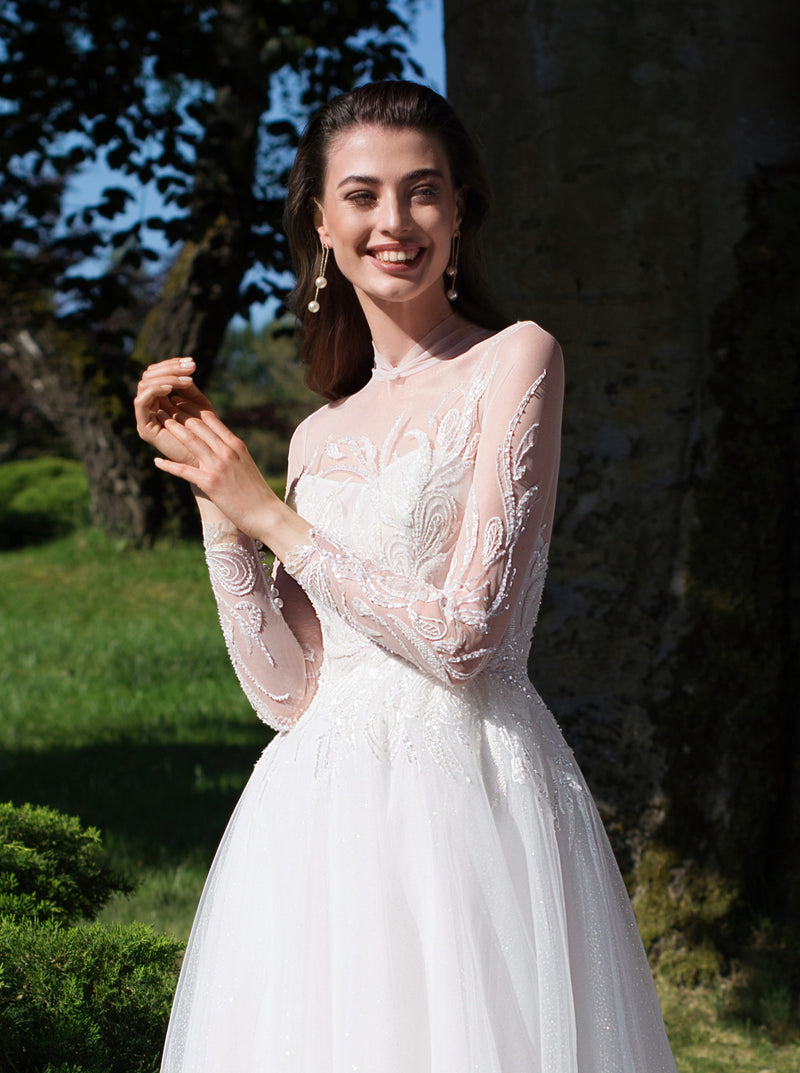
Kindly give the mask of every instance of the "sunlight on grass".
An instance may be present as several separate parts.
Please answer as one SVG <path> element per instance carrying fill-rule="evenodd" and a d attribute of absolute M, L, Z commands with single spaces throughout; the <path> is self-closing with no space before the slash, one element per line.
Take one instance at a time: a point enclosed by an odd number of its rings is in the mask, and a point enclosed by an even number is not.
<path fill-rule="evenodd" d="M 201 549 L 191 544 L 176 544 L 149 551 L 117 550 L 90 531 L 46 547 L 5 553 L 0 559 L 0 643 L 4 656 L 0 677 L 3 699 L 2 746 L 12 749 L 50 748 L 129 739 L 139 741 L 206 741 L 214 739 L 224 721 L 228 743 L 241 725 L 252 725 L 252 713 L 232 677 L 216 621 Z M 238 733 L 238 740 L 252 740 L 252 735 Z"/>
<path fill-rule="evenodd" d="M 89 529 L 49 544 L 0 553 L 0 781 L 3 798 L 52 805 L 100 828 L 110 861 L 139 882 L 130 898 L 118 897 L 103 913 L 107 921 L 141 920 L 186 937 L 212 855 L 253 764 L 271 736 L 247 703 L 230 668 L 199 543 L 168 543 L 149 550 L 117 547 Z"/>

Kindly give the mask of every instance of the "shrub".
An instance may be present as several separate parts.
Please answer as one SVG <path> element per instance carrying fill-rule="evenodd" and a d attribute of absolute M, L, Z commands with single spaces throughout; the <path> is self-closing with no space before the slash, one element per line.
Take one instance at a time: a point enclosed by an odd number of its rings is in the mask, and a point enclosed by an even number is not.
<path fill-rule="evenodd" d="M 112 872 L 102 864 L 102 846 L 99 833 L 95 828 L 83 828 L 78 819 L 48 808 L 25 805 L 19 807 L 0 803 L 0 913 L 16 920 L 53 920 L 64 924 L 76 922 L 82 918 L 93 919 L 114 893 L 131 891 L 132 887 L 126 879 Z"/>
<path fill-rule="evenodd" d="M 103 866 L 100 835 L 94 828 L 83 828 L 77 819 L 44 807 L 0 805 L 0 1070 L 29 1073 L 150 1073 L 157 1069 L 179 967 L 183 944 L 173 937 L 157 936 L 145 924 L 73 926 L 81 917 L 93 918 L 114 892 L 131 890 L 129 883 Z"/>
<path fill-rule="evenodd" d="M 16 922 L 0 917 L 0 1069 L 23 1073 L 149 1073 L 157 1069 L 176 981 L 182 944 L 173 937 L 155 935 L 149 927 L 142 924 L 76 927 L 32 921 Z"/>
<path fill-rule="evenodd" d="M 50 457 L 8 462 L 0 466 L 0 547 L 14 547 L 60 536 L 90 521 L 90 498 L 88 485 L 82 465 L 74 460 Z"/>

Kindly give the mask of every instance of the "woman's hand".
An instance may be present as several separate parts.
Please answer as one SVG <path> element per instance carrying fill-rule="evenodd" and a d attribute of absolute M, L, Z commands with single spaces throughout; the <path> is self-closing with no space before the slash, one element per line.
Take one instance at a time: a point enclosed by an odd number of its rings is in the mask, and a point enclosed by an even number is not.
<path fill-rule="evenodd" d="M 190 482 L 215 505 L 218 510 L 242 532 L 263 542 L 282 560 L 291 548 L 298 544 L 307 542 L 311 526 L 286 505 L 271 489 L 253 460 L 245 444 L 226 427 L 211 408 L 183 400 L 174 412 L 163 418 L 164 429 L 178 445 L 183 456 L 191 460 L 187 462 L 157 457 L 155 463 L 162 470 Z"/>
<path fill-rule="evenodd" d="M 308 541 L 311 527 L 275 495 L 258 469 L 244 443 L 230 431 L 217 416 L 210 402 L 194 385 L 190 374 L 195 364 L 190 358 L 175 358 L 149 366 L 145 371 L 139 384 L 134 405 L 139 435 L 164 455 L 155 459 L 156 467 L 193 484 L 204 520 L 226 519 L 242 532 L 263 542 L 282 560 L 292 547 Z"/>
<path fill-rule="evenodd" d="M 178 441 L 164 425 L 165 419 L 176 416 L 185 400 L 195 406 L 213 413 L 213 408 L 208 400 L 193 383 L 191 375 L 195 368 L 194 359 L 187 357 L 176 357 L 147 366 L 138 385 L 134 405 L 137 431 L 141 438 L 157 449 L 163 456 L 176 462 L 191 464 L 195 461 L 185 446 Z"/>

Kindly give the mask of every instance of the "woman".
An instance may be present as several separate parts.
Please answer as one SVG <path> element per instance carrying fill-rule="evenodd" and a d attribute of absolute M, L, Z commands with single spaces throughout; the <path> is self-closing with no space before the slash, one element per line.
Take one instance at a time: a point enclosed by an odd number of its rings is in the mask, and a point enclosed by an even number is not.
<path fill-rule="evenodd" d="M 193 384 L 191 359 L 166 360 L 146 370 L 135 401 L 139 433 L 159 450 L 158 467 L 194 484 L 203 520 L 211 578 L 232 662 L 257 713 L 280 732 L 262 755 L 223 839 L 201 901 L 176 996 L 162 1070 L 250 1073 L 658 1073 L 675 1070 L 646 961 L 625 890 L 590 795 L 552 717 L 526 678 L 527 651 L 542 591 L 555 500 L 563 374 L 559 345 L 534 323 L 501 327 L 480 283 L 475 238 L 489 201 L 474 147 L 445 100 L 423 86 L 392 82 L 365 86 L 322 107 L 303 137 L 289 184 L 287 227 L 298 273 L 297 300 L 310 383 L 330 401 L 299 426 L 290 446 L 287 504 L 272 494 L 241 442 L 228 431 Z M 259 542 L 274 552 L 278 568 L 270 580 L 259 560 Z"/>

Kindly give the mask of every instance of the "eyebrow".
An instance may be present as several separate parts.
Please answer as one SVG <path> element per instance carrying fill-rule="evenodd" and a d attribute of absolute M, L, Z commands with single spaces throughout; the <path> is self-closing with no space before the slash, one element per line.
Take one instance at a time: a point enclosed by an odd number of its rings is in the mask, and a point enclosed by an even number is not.
<path fill-rule="evenodd" d="M 443 180 L 444 176 L 440 170 L 433 168 L 422 168 L 411 172 L 402 177 L 402 181 L 406 182 L 410 181 L 414 181 L 425 178 L 438 178 Z M 380 185 L 381 180 L 374 176 L 353 174 L 346 177 L 337 184 L 337 189 L 349 184 Z"/>

